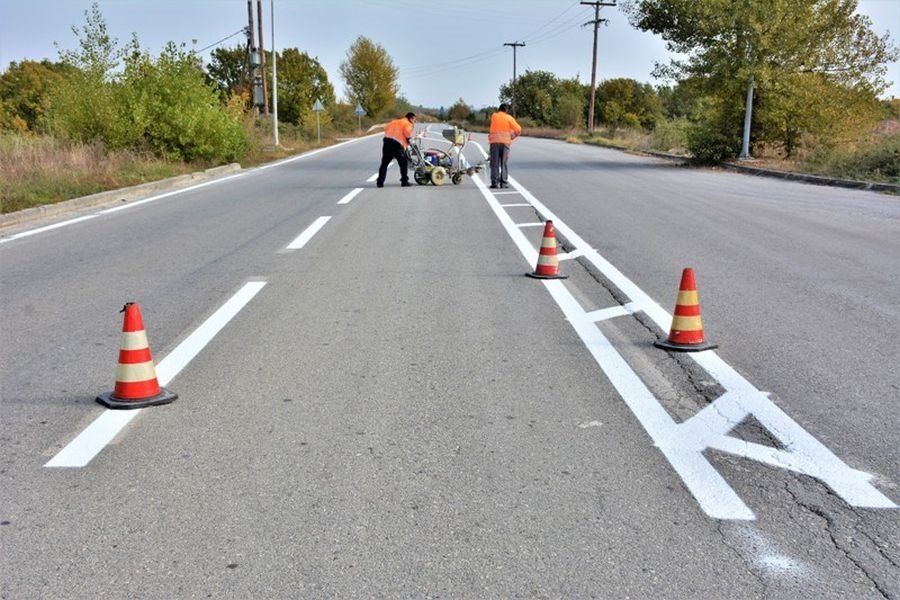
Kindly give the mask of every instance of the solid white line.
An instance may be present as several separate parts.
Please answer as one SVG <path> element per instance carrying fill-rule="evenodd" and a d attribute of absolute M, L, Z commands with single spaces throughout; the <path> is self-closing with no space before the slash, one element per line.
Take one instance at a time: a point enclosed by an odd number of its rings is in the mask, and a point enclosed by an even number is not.
<path fill-rule="evenodd" d="M 343 197 L 337 204 L 347 204 L 352 201 L 355 196 L 362 192 L 364 188 L 356 188 Z"/>
<path fill-rule="evenodd" d="M 560 280 L 543 282 L 600 367 L 707 515 L 717 519 L 753 520 L 754 514 L 703 454 L 708 449 L 718 450 L 774 466 L 793 470 L 821 480 L 851 505 L 874 508 L 895 508 L 895 503 L 871 485 L 872 475 L 849 467 L 712 351 L 690 353 L 691 358 L 723 386 L 725 394 L 690 418 L 678 424 L 671 419 L 658 401 L 595 324 L 598 319 L 618 316 L 622 313 L 614 308 L 586 313 Z M 621 291 L 632 300 L 623 306 L 624 311 L 646 313 L 664 332 L 673 319 L 664 309 L 596 251 L 516 181 L 510 177 L 510 182 L 544 218 L 550 220 L 574 248 L 569 257 L 580 255 L 586 257 Z M 752 415 L 781 442 L 785 450 L 772 449 L 742 441 L 729 435 L 734 426 Z M 481 181 L 475 178 L 476 185 L 526 259 L 533 263 L 535 249 Z"/>
<path fill-rule="evenodd" d="M 90 219 L 95 218 L 98 214 L 93 214 L 64 221 L 54 224 L 23 232 L 0 239 L 0 243 L 3 243 L 22 238 L 59 228 Z"/>
<path fill-rule="evenodd" d="M 528 207 L 532 205 L 525 203 L 511 203 L 509 204 L 501 204 L 501 206 L 505 208 L 512 207 Z"/>
<path fill-rule="evenodd" d="M 370 182 L 376 181 L 378 177 L 378 172 L 377 172 L 374 174 L 366 180 L 367 183 Z"/>
<path fill-rule="evenodd" d="M 331 216 L 324 216 L 317 219 L 292 242 L 285 248 L 288 250 L 294 250 L 303 248 L 308 241 L 331 219 Z"/>
<path fill-rule="evenodd" d="M 0 238 L 0 244 L 59 228 L 96 217 L 103 214 L 108 214 L 128 209 L 174 195 L 179 194 L 247 175 L 254 172 L 263 170 L 304 159 L 329 150 L 360 141 L 379 134 L 372 135 L 354 139 L 285 159 L 259 167 L 242 171 L 236 174 L 216 179 L 151 197 L 105 209 L 92 214 L 68 220 L 51 225 L 23 232 L 4 238 Z M 373 181 L 377 178 L 377 174 L 368 181 Z"/>
<path fill-rule="evenodd" d="M 532 223 L 528 223 L 516 224 L 516 227 L 522 228 L 533 227 L 543 227 L 545 223 L 541 222 L 530 222 Z"/>
<path fill-rule="evenodd" d="M 265 286 L 265 282 L 248 282 L 230 299 L 158 364 L 156 371 L 158 381 L 161 386 L 167 385 L 251 299 Z M 143 409 L 123 410 L 113 410 L 107 409 L 80 434 L 43 466 L 48 467 L 84 467 Z"/>

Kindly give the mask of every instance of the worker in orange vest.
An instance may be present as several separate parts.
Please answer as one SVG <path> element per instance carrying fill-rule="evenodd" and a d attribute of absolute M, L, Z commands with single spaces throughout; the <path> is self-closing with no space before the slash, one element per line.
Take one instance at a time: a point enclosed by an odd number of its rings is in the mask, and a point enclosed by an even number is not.
<path fill-rule="evenodd" d="M 387 169 L 392 160 L 396 159 L 400 168 L 401 186 L 406 187 L 411 185 L 408 179 L 407 156 L 406 150 L 413 134 L 416 117 L 415 113 L 409 112 L 402 118 L 394 120 L 385 126 L 384 133 L 381 164 L 378 173 L 376 184 L 378 188 L 383 188 Z"/>
<path fill-rule="evenodd" d="M 489 134 L 490 152 L 490 167 L 491 183 L 490 188 L 495 189 L 508 187 L 508 158 L 512 141 L 521 134 L 522 129 L 513 116 L 506 113 L 508 106 L 502 102 L 498 110 L 491 117 Z"/>

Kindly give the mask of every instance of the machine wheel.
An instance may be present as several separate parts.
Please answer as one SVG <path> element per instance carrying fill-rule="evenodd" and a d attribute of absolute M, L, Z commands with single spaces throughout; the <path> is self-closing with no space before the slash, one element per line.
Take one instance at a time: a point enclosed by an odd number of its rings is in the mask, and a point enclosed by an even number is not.
<path fill-rule="evenodd" d="M 414 178 L 417 184 L 422 185 L 427 185 L 429 182 L 429 178 L 427 173 L 421 173 L 417 171 L 414 174 Z"/>
<path fill-rule="evenodd" d="M 443 167 L 435 167 L 431 173 L 431 181 L 434 185 L 438 186 L 443 185 L 445 181 L 447 176 L 446 171 Z"/>
<path fill-rule="evenodd" d="M 462 174 L 453 174 L 451 178 L 453 184 L 456 185 L 460 184 L 462 180 Z"/>

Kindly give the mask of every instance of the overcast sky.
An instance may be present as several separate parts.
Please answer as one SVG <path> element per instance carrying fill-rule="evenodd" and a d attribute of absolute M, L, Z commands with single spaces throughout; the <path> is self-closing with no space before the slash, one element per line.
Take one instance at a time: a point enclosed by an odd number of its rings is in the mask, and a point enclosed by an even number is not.
<path fill-rule="evenodd" d="M 592 27 L 582 25 L 593 18 L 593 10 L 576 0 L 274 0 L 276 48 L 295 47 L 317 58 L 327 71 L 338 98 L 346 96 L 338 68 L 353 41 L 362 34 L 384 47 L 400 71 L 401 92 L 411 103 L 431 107 L 448 107 L 460 98 L 476 108 L 497 104 L 499 87 L 513 77 L 513 49 L 504 43 L 523 42 L 527 45 L 516 48 L 516 71 L 544 70 L 590 83 L 592 50 Z M 247 0 L 97 0 L 110 34 L 124 44 L 136 33 L 142 48 L 156 55 L 168 40 L 201 50 L 227 38 L 221 45 L 233 46 L 247 42 L 241 30 L 247 25 Z M 59 59 L 55 43 L 64 49 L 77 49 L 77 39 L 70 28 L 83 26 L 92 0 L 3 0 L 0 22 L 0 69 L 5 70 L 11 61 Z M 626 77 L 654 84 L 664 83 L 650 77 L 655 63 L 669 61 L 664 42 L 656 36 L 633 29 L 619 8 L 603 8 L 600 15 L 609 21 L 600 31 L 597 80 Z M 871 18 L 879 35 L 889 30 L 896 46 L 900 41 L 900 0 L 859 0 L 859 11 Z M 270 50 L 273 0 L 263 0 L 265 47 Z M 900 97 L 900 63 L 892 63 L 887 76 L 893 83 L 885 97 Z M 208 63 L 208 49 L 201 53 Z M 253 0 L 255 20 L 257 0 Z"/>

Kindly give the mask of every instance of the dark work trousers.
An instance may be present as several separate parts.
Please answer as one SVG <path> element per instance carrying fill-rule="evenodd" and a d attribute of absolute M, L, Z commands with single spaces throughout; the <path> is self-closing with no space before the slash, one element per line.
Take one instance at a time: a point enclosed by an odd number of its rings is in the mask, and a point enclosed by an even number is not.
<path fill-rule="evenodd" d="M 383 141 L 382 158 L 376 182 L 377 186 L 381 187 L 385 181 L 387 169 L 392 160 L 396 159 L 400 167 L 401 184 L 408 184 L 407 154 L 401 143 L 393 139 L 385 137 Z"/>
<path fill-rule="evenodd" d="M 507 165 L 510 151 L 510 146 L 502 143 L 492 143 L 490 146 L 490 169 L 491 185 L 495 186 L 501 184 L 508 185 L 508 169 Z"/>

